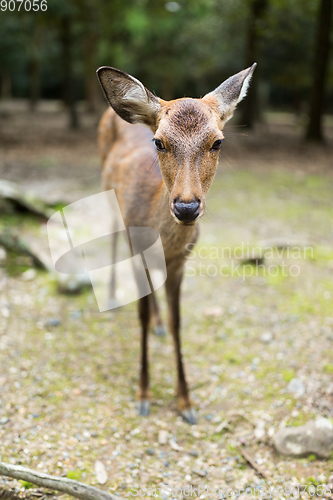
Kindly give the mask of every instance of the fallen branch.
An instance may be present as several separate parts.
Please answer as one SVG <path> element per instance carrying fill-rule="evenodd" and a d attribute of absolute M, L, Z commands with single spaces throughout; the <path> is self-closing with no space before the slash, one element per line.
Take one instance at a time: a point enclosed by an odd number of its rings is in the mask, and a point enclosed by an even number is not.
<path fill-rule="evenodd" d="M 51 215 L 52 215 L 53 211 L 47 207 L 45 203 L 41 200 L 33 197 L 24 191 L 24 189 L 16 183 L 0 179 L 0 213 L 3 208 L 3 202 L 9 203 L 16 208 L 29 212 L 38 216 L 47 221 Z"/>
<path fill-rule="evenodd" d="M 11 233 L 7 231 L 4 233 L 0 233 L 0 246 L 2 246 L 9 251 L 13 251 L 15 253 L 28 256 L 32 259 L 34 266 L 40 269 L 47 270 L 47 266 L 32 250 L 24 241 L 15 234 Z"/>
<path fill-rule="evenodd" d="M 274 482 L 272 478 L 267 474 L 263 468 L 259 466 L 259 465 L 245 449 L 240 446 L 237 446 L 237 447 L 239 451 L 245 459 L 260 475 L 272 484 L 274 484 Z"/>
<path fill-rule="evenodd" d="M 62 492 L 82 500 L 119 500 L 121 497 L 113 495 L 113 494 L 68 478 L 54 476 L 34 471 L 24 467 L 0 462 L 0 475 L 26 481 L 39 486 Z"/>

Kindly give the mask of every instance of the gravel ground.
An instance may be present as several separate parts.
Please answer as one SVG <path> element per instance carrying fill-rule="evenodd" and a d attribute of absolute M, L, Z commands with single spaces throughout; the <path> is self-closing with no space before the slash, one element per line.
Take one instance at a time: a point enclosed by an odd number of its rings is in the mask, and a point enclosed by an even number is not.
<path fill-rule="evenodd" d="M 332 203 L 333 177 L 327 169 L 332 159 L 332 149 L 300 148 L 296 127 L 272 123 L 260 149 L 258 132 L 247 137 L 235 136 L 228 148 L 210 195 L 199 244 L 189 258 L 183 289 L 183 351 L 194 404 L 198 412 L 198 424 L 190 427 L 177 415 L 172 341 L 169 337 L 150 336 L 151 377 L 153 398 L 149 418 L 139 418 L 136 413 L 135 395 L 138 381 L 139 333 L 135 303 L 114 311 L 99 313 L 91 289 L 73 297 L 59 294 L 51 276 L 45 272 L 25 273 L 30 263 L 25 258 L 10 256 L 0 269 L 0 456 L 3 461 L 99 485 L 95 470 L 96 459 L 104 464 L 108 478 L 106 483 L 98 486 L 125 497 L 132 496 L 134 485 L 159 487 L 163 484 L 180 488 L 186 484 L 232 489 L 236 493 L 242 488 L 261 487 L 268 491 L 267 480 L 282 488 L 303 485 L 333 484 L 333 459 L 321 460 L 313 456 L 300 459 L 283 458 L 274 452 L 272 438 L 276 430 L 287 425 L 300 425 L 317 416 L 333 419 L 333 212 Z M 36 135 L 44 119 L 51 130 L 52 110 L 43 110 L 34 118 L 27 138 L 23 139 L 23 129 L 29 118 L 21 109 L 11 113 L 1 146 L 0 177 L 14 180 L 48 198 L 70 200 L 98 191 L 99 171 L 92 119 L 86 118 L 84 131 L 72 133 L 73 141 L 62 142 L 61 113 L 54 121 L 54 135 L 41 134 L 39 142 L 30 148 L 29 134 Z M 3 217 L 0 226 L 15 225 L 22 234 L 46 244 L 45 226 L 21 214 Z M 258 259 L 259 247 L 275 247 L 266 253 L 262 267 L 240 265 L 239 257 L 249 248 L 256 248 L 253 255 Z M 31 498 L 42 494 L 20 482 L 2 478 L 0 486 L 17 494 Z M 305 394 L 289 393 L 288 385 L 295 377 L 303 383 Z M 252 457 L 264 476 L 254 469 L 242 455 L 242 448 Z M 164 296 L 159 291 L 163 312 L 165 317 Z M 217 498 L 205 491 L 200 498 Z M 302 498 L 310 498 L 311 488 L 302 494 Z M 45 140 L 53 136 L 53 147 Z M 288 147 L 280 147 L 284 136 Z M 237 497 L 251 498 L 250 494 Z"/>

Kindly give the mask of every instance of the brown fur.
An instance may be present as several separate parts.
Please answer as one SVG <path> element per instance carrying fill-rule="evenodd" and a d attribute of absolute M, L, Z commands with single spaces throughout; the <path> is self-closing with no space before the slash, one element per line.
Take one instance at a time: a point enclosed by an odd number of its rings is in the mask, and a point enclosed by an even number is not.
<path fill-rule="evenodd" d="M 239 98 L 245 95 L 247 84 L 256 65 L 230 78 L 214 91 L 201 99 L 185 98 L 167 102 L 156 97 L 134 78 L 114 68 L 103 67 L 97 72 L 105 94 L 111 106 L 104 114 L 99 125 L 99 144 L 103 167 L 103 188 L 115 190 L 126 226 L 146 226 L 154 228 L 160 233 L 165 255 L 167 270 L 166 288 L 168 307 L 168 325 L 174 341 L 178 376 L 178 404 L 184 418 L 191 423 L 195 423 L 195 415 L 192 409 L 182 361 L 180 341 L 180 316 L 179 311 L 180 289 L 188 244 L 196 242 L 198 235 L 197 220 L 203 215 L 205 208 L 205 199 L 217 169 L 219 150 L 212 147 L 214 143 L 223 139 L 223 126 L 232 115 Z M 148 328 L 151 317 L 160 322 L 156 300 L 153 293 L 151 299 L 144 297 L 139 300 L 139 314 L 142 330 L 140 388 L 138 395 L 141 402 L 140 413 L 146 415 L 149 394 L 148 345 Z M 200 202 L 200 215 L 186 224 L 177 218 L 174 206 L 178 199 L 187 206 L 195 200 Z M 161 141 L 165 149 L 157 151 L 152 139 Z"/>
<path fill-rule="evenodd" d="M 187 243 L 196 241 L 198 233 L 198 226 L 183 226 L 177 223 L 171 216 L 169 209 L 169 194 L 162 177 L 156 149 L 152 141 L 153 135 L 145 126 L 129 124 L 116 115 L 111 107 L 104 114 L 101 120 L 98 131 L 100 150 L 103 163 L 102 180 L 104 189 L 115 189 L 117 197 L 126 226 L 146 226 L 155 228 L 160 233 L 167 262 L 182 253 L 185 257 Z M 172 180 L 176 177 L 177 164 L 173 163 Z M 109 139 L 109 152 L 105 157 L 106 144 Z M 179 183 L 184 179 L 185 175 L 181 175 Z"/>

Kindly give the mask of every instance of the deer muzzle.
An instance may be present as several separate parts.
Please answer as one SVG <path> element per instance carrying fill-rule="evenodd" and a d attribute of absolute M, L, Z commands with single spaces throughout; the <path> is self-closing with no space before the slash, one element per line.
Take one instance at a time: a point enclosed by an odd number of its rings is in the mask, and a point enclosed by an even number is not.
<path fill-rule="evenodd" d="M 200 200 L 196 198 L 190 201 L 183 201 L 178 198 L 173 201 L 173 212 L 175 216 L 181 223 L 188 224 L 194 223 L 197 218 L 199 217 L 201 209 L 201 205 Z"/>

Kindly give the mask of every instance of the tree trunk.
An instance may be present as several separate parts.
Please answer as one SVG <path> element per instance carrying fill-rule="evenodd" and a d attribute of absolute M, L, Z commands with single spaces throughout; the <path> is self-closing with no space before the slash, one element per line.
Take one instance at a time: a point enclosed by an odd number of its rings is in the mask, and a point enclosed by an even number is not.
<path fill-rule="evenodd" d="M 257 62 L 260 42 L 260 28 L 258 25 L 263 18 L 265 14 L 267 6 L 267 0 L 250 0 L 250 11 L 247 25 L 246 42 L 245 63 L 245 67 L 250 67 L 255 62 Z M 242 108 L 241 123 L 249 128 L 253 128 L 260 115 L 258 101 L 258 76 L 256 72 L 256 77 L 252 79 L 248 94 L 245 100 L 242 104 Z"/>
<path fill-rule="evenodd" d="M 9 70 L 4 69 L 0 76 L 1 88 L 1 98 L 8 99 L 12 98 L 12 88 L 11 75 Z"/>
<path fill-rule="evenodd" d="M 30 110 L 35 111 L 38 101 L 40 97 L 40 66 L 39 62 L 38 57 L 33 57 L 30 62 L 29 74 L 30 76 Z"/>
<path fill-rule="evenodd" d="M 75 129 L 79 128 L 79 123 L 76 102 L 75 87 L 75 83 L 73 69 L 73 60 L 72 56 L 73 48 L 72 19 L 69 15 L 62 18 L 61 27 L 62 59 L 63 65 L 63 99 L 69 113 L 69 124 L 70 128 Z"/>
<path fill-rule="evenodd" d="M 29 90 L 30 110 L 35 111 L 40 95 L 40 44 L 43 39 L 39 24 L 33 23 L 32 30 L 29 45 Z"/>
<path fill-rule="evenodd" d="M 325 88 L 328 67 L 330 43 L 330 30 L 332 18 L 332 0 L 320 0 L 317 21 L 317 29 L 314 52 L 313 79 L 312 87 L 310 99 L 309 121 L 306 135 L 306 139 L 319 142 L 323 141 L 323 133 L 322 120 L 324 104 Z"/>
<path fill-rule="evenodd" d="M 100 91 L 96 74 L 97 69 L 96 64 L 97 57 L 96 56 L 97 34 L 94 32 L 93 27 L 90 27 L 89 31 L 86 36 L 85 43 L 85 95 L 87 111 L 90 113 L 96 113 L 99 99 Z"/>

